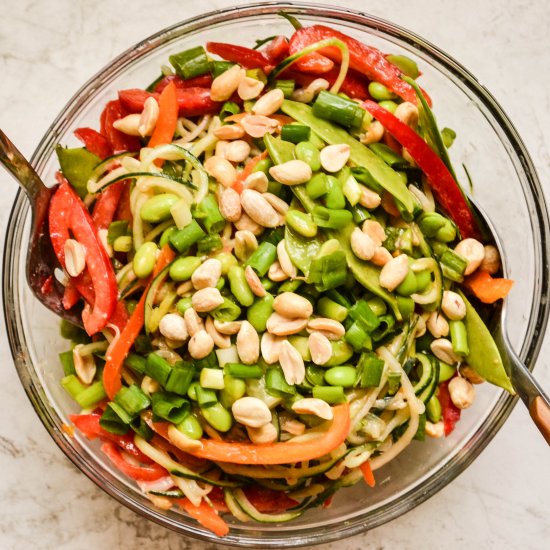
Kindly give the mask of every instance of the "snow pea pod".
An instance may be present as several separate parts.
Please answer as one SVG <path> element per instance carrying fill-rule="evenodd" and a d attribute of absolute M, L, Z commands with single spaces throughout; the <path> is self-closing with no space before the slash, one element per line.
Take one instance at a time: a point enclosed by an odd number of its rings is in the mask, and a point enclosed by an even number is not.
<path fill-rule="evenodd" d="M 304 274 L 308 274 L 311 262 L 317 255 L 321 246 L 321 241 L 316 238 L 307 238 L 303 237 L 294 231 L 287 225 L 285 228 L 285 247 L 293 264 L 301 270 Z"/>
<path fill-rule="evenodd" d="M 367 147 L 354 138 L 344 129 L 328 121 L 319 118 L 313 115 L 311 107 L 301 103 L 285 100 L 281 108 L 284 113 L 292 117 L 300 123 L 308 125 L 312 130 L 316 134 L 329 144 L 346 144 L 350 146 L 350 159 L 356 165 L 366 168 L 370 173 L 377 183 L 397 199 L 408 213 L 412 213 L 415 205 L 414 199 L 399 175 L 380 158 Z"/>
<path fill-rule="evenodd" d="M 468 338 L 469 348 L 469 352 L 466 357 L 466 361 L 470 367 L 474 369 L 477 373 L 488 381 L 512 393 L 515 393 L 510 380 L 506 372 L 498 349 L 494 340 L 487 327 L 475 309 L 460 290 L 457 290 L 466 305 L 466 315 L 463 321 L 465 325 Z"/>

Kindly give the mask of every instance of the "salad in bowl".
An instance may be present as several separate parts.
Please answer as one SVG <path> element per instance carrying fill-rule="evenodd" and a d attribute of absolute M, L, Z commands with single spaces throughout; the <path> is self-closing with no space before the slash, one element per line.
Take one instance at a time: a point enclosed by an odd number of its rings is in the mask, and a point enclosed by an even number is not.
<path fill-rule="evenodd" d="M 106 102 L 97 126 L 73 129 L 85 147 L 58 147 L 58 185 L 49 207 L 49 232 L 63 274 L 51 283 L 64 286 L 64 307 L 82 309 L 82 327 L 62 323 L 62 335 L 71 342 L 60 356 L 64 374 L 60 383 L 81 409 L 64 428 L 99 442 L 106 458 L 160 509 L 180 508 L 219 537 L 230 531 L 224 518 L 277 524 L 294 520 L 313 507 L 329 507 L 336 491 L 364 481 L 366 491 L 376 491 L 376 472 L 406 450 L 411 441 L 447 437 L 475 398 L 475 385 L 487 381 L 512 392 L 499 352 L 485 323 L 491 305 L 505 297 L 514 283 L 503 277 L 498 249 L 484 239 L 469 201 L 460 188 L 447 151 L 457 136 L 450 128 L 438 128 L 429 92 L 420 86 L 421 74 L 412 58 L 387 53 L 323 24 L 304 26 L 290 17 L 295 31 L 246 45 L 212 41 L 172 54 L 142 88 L 122 89 Z"/>

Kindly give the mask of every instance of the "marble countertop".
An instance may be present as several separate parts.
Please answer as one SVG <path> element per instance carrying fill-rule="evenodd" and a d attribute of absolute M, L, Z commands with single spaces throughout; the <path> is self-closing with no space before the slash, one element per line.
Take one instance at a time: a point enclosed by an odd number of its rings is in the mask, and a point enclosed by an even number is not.
<path fill-rule="evenodd" d="M 130 3 L 117 0 L 51 0 L 47 2 L 20 0 L 4 10 L 0 19 L 0 126 L 29 157 L 52 120 L 78 87 L 112 58 L 145 36 L 177 21 L 236 3 L 229 0 L 162 0 L 153 10 L 151 1 L 134 0 Z M 46 433 L 25 395 L 13 366 L 4 329 L 0 331 L 0 356 L 4 362 L 0 375 L 0 549 L 53 549 L 116 548 L 210 549 L 216 546 L 188 539 L 148 522 L 112 500 L 72 466 Z M 547 549 L 550 538 L 550 482 L 547 446 L 532 425 L 523 406 L 518 405 L 500 432 L 468 470 L 438 494 L 398 520 L 362 535 L 318 548 L 345 550 L 372 548 L 422 549 L 481 547 L 495 549 Z M 339 0 L 341 6 L 366 10 L 410 29 L 438 45 L 470 69 L 495 96 L 518 129 L 530 151 L 546 191 L 550 191 L 550 65 L 547 49 L 550 29 L 550 13 L 545 0 L 465 0 L 461 2 L 422 0 L 388 3 Z M 0 194 L 0 234 L 4 234 L 17 186 L 9 184 Z M 547 337 L 535 372 L 544 386 L 550 390 L 550 343 Z"/>

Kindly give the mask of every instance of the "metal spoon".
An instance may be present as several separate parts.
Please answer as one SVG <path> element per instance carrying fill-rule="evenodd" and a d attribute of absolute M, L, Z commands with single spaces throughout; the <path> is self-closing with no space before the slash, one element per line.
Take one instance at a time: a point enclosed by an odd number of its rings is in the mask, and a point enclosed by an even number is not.
<path fill-rule="evenodd" d="M 495 307 L 491 331 L 501 355 L 503 362 L 515 390 L 528 409 L 531 417 L 546 441 L 550 446 L 550 399 L 536 380 L 530 371 L 517 355 L 511 346 L 505 326 L 506 308 L 501 300 Z M 487 240 L 491 240 L 498 249 L 502 257 L 503 248 L 496 232 L 484 211 L 470 198 L 470 203 L 474 210 L 478 222 Z"/>
<path fill-rule="evenodd" d="M 74 324 L 82 326 L 81 309 L 80 304 L 68 310 L 63 307 L 63 299 L 64 287 L 55 279 L 54 270 L 60 266 L 51 244 L 48 227 L 48 209 L 50 199 L 55 189 L 46 187 L 29 162 L 0 129 L 0 162 L 12 175 L 26 193 L 30 201 L 32 210 L 32 226 L 26 261 L 26 274 L 28 283 L 35 296 L 48 308 L 61 317 Z"/>

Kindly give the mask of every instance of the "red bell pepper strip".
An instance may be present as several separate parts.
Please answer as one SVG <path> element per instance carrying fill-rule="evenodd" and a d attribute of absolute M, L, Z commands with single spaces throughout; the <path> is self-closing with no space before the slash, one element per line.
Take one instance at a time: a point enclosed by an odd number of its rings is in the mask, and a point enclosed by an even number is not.
<path fill-rule="evenodd" d="M 460 418 L 461 414 L 461 410 L 455 406 L 450 397 L 448 386 L 449 381 L 439 384 L 438 398 L 441 405 L 443 421 L 444 423 L 444 432 L 447 437 L 454 429 L 456 424 Z"/>
<path fill-rule="evenodd" d="M 207 42 L 206 47 L 207 51 L 220 57 L 225 60 L 237 63 L 248 69 L 262 68 L 267 73 L 273 66 L 270 60 L 261 51 L 237 45 L 217 42 Z"/>
<path fill-rule="evenodd" d="M 277 491 L 262 487 L 253 485 L 243 489 L 244 494 L 254 507 L 261 513 L 282 513 L 290 508 L 298 505 L 297 501 L 289 497 L 283 491 Z"/>
<path fill-rule="evenodd" d="M 115 219 L 118 220 L 127 221 L 131 227 L 133 221 L 133 217 L 130 204 L 130 199 L 131 187 L 128 181 L 124 186 L 117 208 L 115 215 Z"/>
<path fill-rule="evenodd" d="M 95 298 L 94 303 L 85 307 L 82 316 L 84 326 L 88 334 L 92 335 L 103 329 L 108 322 L 116 306 L 118 290 L 115 275 L 109 258 L 98 237 L 96 228 L 86 208 L 78 196 L 65 179 L 54 194 L 50 202 L 49 213 L 49 222 L 50 236 L 55 253 L 61 265 L 65 268 L 65 256 L 64 247 L 65 243 L 71 236 L 86 248 L 86 271 L 89 275 Z M 77 289 L 79 287 L 79 279 L 75 277 Z"/>
<path fill-rule="evenodd" d="M 221 109 L 221 103 L 213 101 L 210 97 L 210 88 L 194 87 L 193 88 L 177 89 L 176 93 L 179 109 L 179 115 L 187 117 L 216 113 Z M 139 89 L 128 89 L 119 91 L 118 95 L 121 103 L 130 113 L 138 113 L 142 111 L 144 106 L 145 100 L 149 97 L 159 98 L 159 94 L 149 92 Z"/>
<path fill-rule="evenodd" d="M 471 237 L 476 238 L 480 237 L 479 229 L 469 205 L 456 182 L 443 162 L 437 155 L 417 133 L 398 119 L 390 112 L 371 100 L 367 100 L 361 105 L 372 114 L 384 127 L 408 152 L 427 177 L 433 192 L 439 203 L 455 222 L 463 238 Z"/>
<path fill-rule="evenodd" d="M 463 285 L 471 291 L 481 302 L 489 304 L 501 299 L 505 298 L 510 291 L 514 283 L 513 280 L 502 278 L 494 278 L 486 271 L 480 269 L 473 274 L 465 278 Z"/>
<path fill-rule="evenodd" d="M 93 440 L 97 438 L 114 443 L 120 448 L 144 464 L 149 464 L 153 462 L 150 458 L 143 454 L 137 447 L 134 442 L 134 432 L 123 435 L 119 435 L 109 432 L 101 427 L 100 422 L 101 414 L 93 412 L 89 414 L 70 415 L 70 420 L 89 440 Z"/>
<path fill-rule="evenodd" d="M 144 309 L 147 292 L 152 281 L 157 274 L 172 261 L 175 255 L 169 245 L 165 245 L 157 259 L 154 271 L 145 289 L 128 322 L 122 331 L 118 340 L 106 358 L 106 362 L 103 373 L 103 384 L 108 397 L 112 400 L 121 387 L 121 374 L 124 361 L 137 336 L 138 336 L 143 326 L 144 320 Z"/>
<path fill-rule="evenodd" d="M 283 59 L 287 57 L 289 53 L 289 42 L 287 38 L 282 35 L 277 36 L 267 44 L 262 53 L 268 58 L 270 63 L 275 66 L 280 63 Z"/>
<path fill-rule="evenodd" d="M 188 79 L 183 79 L 176 75 L 170 75 L 166 76 L 155 85 L 154 92 L 161 93 L 170 82 L 173 82 L 178 89 L 184 89 L 197 87 L 204 88 L 208 88 L 211 86 L 213 78 L 210 74 L 206 74 Z"/>
<path fill-rule="evenodd" d="M 164 89 L 160 95 L 158 100 L 159 106 L 159 112 L 156 125 L 148 144 L 149 148 L 169 143 L 172 141 L 176 129 L 178 117 L 178 102 L 176 92 L 176 85 L 171 81 Z"/>
<path fill-rule="evenodd" d="M 182 499 L 175 499 L 175 502 L 188 513 L 191 517 L 195 519 L 204 527 L 220 537 L 225 536 L 229 531 L 229 527 L 225 521 L 220 517 L 214 508 L 204 501 L 201 501 L 200 505 L 198 506 L 193 505 L 186 497 Z"/>
<path fill-rule="evenodd" d="M 104 452 L 119 470 L 126 475 L 131 478 L 138 481 L 153 481 L 165 476 L 169 475 L 169 472 L 161 466 L 155 463 L 144 466 L 131 464 L 123 458 L 119 449 L 111 442 L 105 442 L 101 447 L 102 452 Z"/>
<path fill-rule="evenodd" d="M 112 155 L 112 149 L 106 137 L 95 130 L 91 128 L 83 127 L 85 128 L 79 128 L 74 131 L 75 136 L 84 143 L 86 149 L 97 156 L 102 160 L 111 155 Z"/>
<path fill-rule="evenodd" d="M 110 146 L 113 153 L 129 151 L 139 151 L 141 147 L 141 141 L 136 137 L 125 134 L 114 128 L 113 124 L 115 121 L 125 117 L 129 113 L 120 101 L 115 100 L 107 103 L 101 116 L 101 134 L 105 136 Z"/>
<path fill-rule="evenodd" d="M 366 99 L 370 97 L 368 90 L 368 80 L 361 74 L 351 69 L 349 69 L 345 79 L 339 90 L 354 99 Z M 305 88 L 314 80 L 318 78 L 322 78 L 328 81 L 331 87 L 338 77 L 340 68 L 338 66 L 323 74 L 305 73 L 290 69 L 281 73 L 280 78 L 286 78 L 295 80 L 301 86 Z"/>
<path fill-rule="evenodd" d="M 113 220 L 117 209 L 122 192 L 126 184 L 126 181 L 119 181 L 103 189 L 94 206 L 92 213 L 92 218 L 98 230 L 99 229 L 107 229 Z"/>
<path fill-rule="evenodd" d="M 290 56 L 310 45 L 325 39 L 336 38 L 348 45 L 350 56 L 350 67 L 364 75 L 371 80 L 382 83 L 390 90 L 405 100 L 417 104 L 417 97 L 413 88 L 401 79 L 401 72 L 396 66 L 389 62 L 379 50 L 367 45 L 336 30 L 320 25 L 315 25 L 297 30 L 291 38 L 290 43 Z M 341 62 L 341 51 L 335 47 L 321 49 L 317 54 L 339 63 Z M 309 70 L 309 64 L 306 69 L 304 65 L 311 62 L 306 60 L 309 56 L 299 59 L 296 63 L 297 68 L 304 71 Z M 333 67 L 330 67 L 324 71 L 312 71 L 315 72 L 327 72 Z"/>

